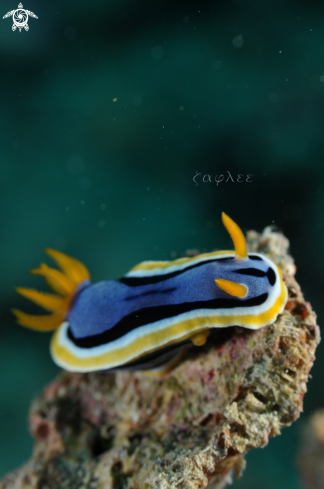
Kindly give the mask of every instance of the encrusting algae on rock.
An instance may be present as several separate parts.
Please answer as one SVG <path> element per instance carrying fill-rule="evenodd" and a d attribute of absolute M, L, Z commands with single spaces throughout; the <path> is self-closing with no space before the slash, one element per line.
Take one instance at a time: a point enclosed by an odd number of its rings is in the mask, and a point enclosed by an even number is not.
<path fill-rule="evenodd" d="M 33 404 L 30 415 L 30 427 L 35 440 L 34 455 L 28 463 L 0 481 L 0 489 L 60 489 L 65 488 L 122 489 L 202 489 L 212 482 L 214 488 L 224 487 L 230 480 L 232 469 L 239 477 L 244 467 L 244 455 L 249 449 L 266 446 L 270 437 L 280 434 L 282 428 L 289 425 L 300 416 L 309 372 L 314 360 L 315 349 L 320 340 L 316 317 L 309 303 L 305 302 L 299 286 L 294 278 L 296 268 L 287 252 L 288 242 L 285 237 L 266 228 L 261 236 L 252 230 L 247 236 L 249 251 L 263 253 L 280 267 L 289 292 L 289 298 L 285 310 L 273 324 L 254 331 L 236 327 L 220 330 L 202 347 L 189 349 L 180 365 L 162 378 L 154 378 L 140 372 L 119 372 L 115 374 L 89 373 L 62 373 Z"/>

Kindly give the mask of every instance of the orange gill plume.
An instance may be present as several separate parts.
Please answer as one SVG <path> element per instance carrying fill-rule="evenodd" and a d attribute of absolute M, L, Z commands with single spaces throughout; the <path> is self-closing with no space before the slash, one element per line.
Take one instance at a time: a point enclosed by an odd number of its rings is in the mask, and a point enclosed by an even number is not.
<path fill-rule="evenodd" d="M 31 273 L 43 276 L 49 286 L 56 294 L 40 292 L 34 289 L 22 288 L 16 288 L 16 291 L 21 295 L 32 301 L 43 308 L 52 312 L 52 314 L 42 315 L 31 315 L 16 309 L 12 310 L 16 317 L 19 324 L 39 331 L 50 331 L 55 329 L 65 320 L 65 316 L 69 309 L 72 297 L 81 282 L 90 279 L 90 275 L 88 270 L 81 262 L 58 251 L 49 248 L 44 251 L 53 258 L 62 271 L 54 269 L 43 263 L 37 269 L 31 270 Z"/>

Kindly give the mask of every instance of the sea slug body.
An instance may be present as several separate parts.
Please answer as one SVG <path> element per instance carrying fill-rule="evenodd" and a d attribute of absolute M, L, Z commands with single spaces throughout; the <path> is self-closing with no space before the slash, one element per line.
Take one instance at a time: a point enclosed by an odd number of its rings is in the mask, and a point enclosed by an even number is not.
<path fill-rule="evenodd" d="M 32 289 L 18 288 L 19 293 L 53 313 L 45 316 L 32 316 L 17 310 L 13 311 L 21 325 L 42 331 L 56 330 L 51 343 L 51 353 L 54 361 L 66 370 L 81 372 L 127 369 L 132 370 L 149 370 L 160 374 L 171 368 L 188 346 L 193 344 L 199 346 L 205 343 L 209 332 L 214 328 L 222 328 L 236 325 L 251 329 L 257 329 L 272 323 L 283 310 L 287 301 L 287 290 L 278 267 L 270 260 L 261 254 L 247 253 L 245 238 L 241 230 L 224 212 L 221 218 L 234 243 L 235 251 L 219 251 L 171 261 L 149 261 L 140 263 L 119 279 L 90 284 L 90 273 L 82 263 L 60 252 L 50 249 L 45 250 L 55 261 L 62 271 L 51 268 L 44 264 L 31 273 L 43 275 L 56 294 L 43 293 Z"/>

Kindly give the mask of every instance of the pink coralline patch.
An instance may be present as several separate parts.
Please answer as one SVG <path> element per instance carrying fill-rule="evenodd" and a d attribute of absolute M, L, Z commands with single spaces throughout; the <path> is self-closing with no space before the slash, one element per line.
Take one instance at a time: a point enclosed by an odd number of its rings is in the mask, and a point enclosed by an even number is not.
<path fill-rule="evenodd" d="M 173 397 L 167 405 L 165 413 L 166 414 L 166 418 L 169 422 L 170 421 L 174 419 L 177 412 L 181 407 L 182 406 L 182 402 L 179 396 L 173 396 Z"/>
<path fill-rule="evenodd" d="M 215 376 L 215 370 L 212 368 L 206 369 L 202 367 L 200 371 L 200 377 L 202 382 L 207 386 L 211 383 Z"/>
<path fill-rule="evenodd" d="M 81 408 L 82 416 L 94 426 L 98 426 L 99 425 L 101 420 L 102 420 L 102 409 L 100 405 L 97 400 L 90 396 L 88 397 L 82 397 L 81 404 Z"/>
<path fill-rule="evenodd" d="M 206 393 L 205 400 L 208 401 L 214 400 L 217 396 L 218 395 L 218 391 L 217 386 L 216 386 L 212 384 L 208 384 L 206 387 Z"/>
<path fill-rule="evenodd" d="M 235 360 L 240 357 L 240 352 L 238 348 L 236 347 L 232 349 L 230 353 L 230 356 L 232 360 Z"/>

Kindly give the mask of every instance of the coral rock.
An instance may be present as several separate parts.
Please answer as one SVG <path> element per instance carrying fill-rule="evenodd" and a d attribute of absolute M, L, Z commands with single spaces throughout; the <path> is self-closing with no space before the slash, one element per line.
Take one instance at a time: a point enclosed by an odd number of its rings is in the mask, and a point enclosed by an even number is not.
<path fill-rule="evenodd" d="M 83 488 L 104 489 L 203 489 L 211 482 L 213 488 L 221 488 L 229 482 L 233 469 L 239 477 L 245 465 L 244 455 L 249 449 L 266 446 L 270 437 L 280 434 L 282 428 L 289 425 L 299 417 L 310 369 L 313 363 L 315 350 L 320 338 L 315 314 L 309 303 L 305 302 L 299 286 L 294 278 L 295 266 L 287 253 L 288 242 L 285 237 L 266 228 L 262 235 L 252 231 L 248 233 L 249 251 L 265 253 L 280 267 L 289 291 L 289 300 L 285 311 L 277 319 L 275 323 L 256 331 L 236 327 L 218 330 L 203 347 L 193 347 L 179 366 L 162 378 L 156 379 L 144 373 L 88 374 L 64 373 L 47 388 L 42 396 L 34 401 L 30 415 L 30 427 L 35 440 L 35 447 L 32 459 L 23 467 L 0 481 L 0 489 L 79 489 Z"/>

